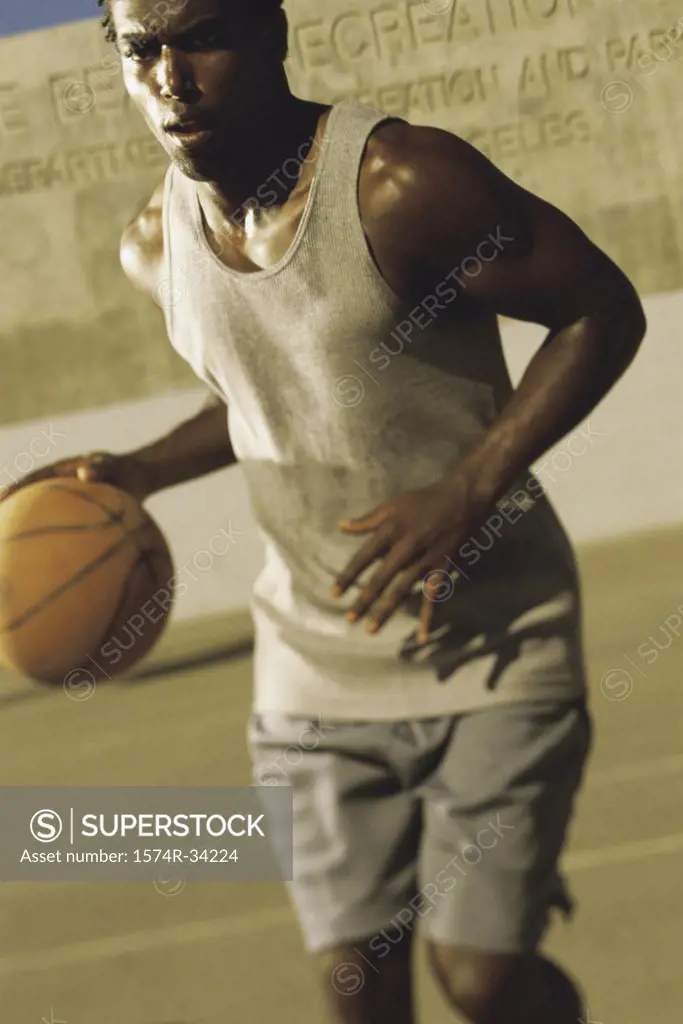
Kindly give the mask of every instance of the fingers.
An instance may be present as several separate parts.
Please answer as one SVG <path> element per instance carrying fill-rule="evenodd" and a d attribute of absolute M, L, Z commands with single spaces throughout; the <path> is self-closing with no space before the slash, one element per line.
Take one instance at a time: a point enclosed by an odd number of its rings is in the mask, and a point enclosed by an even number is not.
<path fill-rule="evenodd" d="M 421 604 L 420 617 L 417 635 L 418 644 L 427 644 L 431 631 L 434 617 L 435 607 L 433 600 L 425 593 Z"/>
<path fill-rule="evenodd" d="M 343 572 L 339 574 L 332 589 L 333 596 L 338 597 L 345 593 L 358 578 L 373 562 L 387 554 L 390 549 L 390 536 L 382 531 L 367 542 L 349 563 Z"/>
<path fill-rule="evenodd" d="M 77 466 L 75 474 L 81 482 L 95 482 L 101 475 L 101 466 L 94 463 L 89 458 L 81 461 Z"/>
<path fill-rule="evenodd" d="M 53 474 L 46 469 L 32 472 L 22 479 L 11 485 L 7 488 L 0 491 L 0 501 L 10 497 L 23 487 L 29 484 L 41 481 L 48 478 Z"/>
<path fill-rule="evenodd" d="M 405 597 L 409 596 L 414 582 L 420 571 L 419 565 L 415 567 L 415 553 L 411 542 L 407 541 L 395 548 L 365 587 L 357 600 L 347 614 L 353 622 L 364 616 L 373 607 L 372 621 L 382 626 Z M 413 567 L 394 588 L 388 589 L 399 573 L 409 566 Z M 381 595 L 385 595 L 383 600 L 379 601 Z"/>
<path fill-rule="evenodd" d="M 112 458 L 109 453 L 99 452 L 94 452 L 79 460 L 79 463 L 76 469 L 76 475 L 81 482 L 93 482 L 107 479 L 109 473 L 111 469 Z"/>
<path fill-rule="evenodd" d="M 367 515 L 357 519 L 344 519 L 339 521 L 339 528 L 343 531 L 349 533 L 365 533 L 376 530 L 390 519 L 393 513 L 393 509 L 387 503 L 383 503 Z"/>
<path fill-rule="evenodd" d="M 374 633 L 380 630 L 398 610 L 401 605 L 409 598 L 420 573 L 418 568 L 413 567 L 410 571 L 404 574 L 398 583 L 391 587 L 375 605 L 371 606 L 368 627 L 368 632 Z"/>
<path fill-rule="evenodd" d="M 113 456 L 106 452 L 94 452 L 88 455 L 64 460 L 32 472 L 5 489 L 0 489 L 0 500 L 5 500 L 21 489 L 32 484 L 52 479 L 76 478 L 82 482 L 90 482 L 103 481 L 109 479 L 112 469 Z"/>
<path fill-rule="evenodd" d="M 454 564 L 449 556 L 432 561 L 432 566 L 426 569 L 423 584 L 423 597 L 420 616 L 420 625 L 418 631 L 418 643 L 426 644 L 433 626 L 437 606 L 453 597 L 461 575 L 457 570 L 453 572 Z"/>

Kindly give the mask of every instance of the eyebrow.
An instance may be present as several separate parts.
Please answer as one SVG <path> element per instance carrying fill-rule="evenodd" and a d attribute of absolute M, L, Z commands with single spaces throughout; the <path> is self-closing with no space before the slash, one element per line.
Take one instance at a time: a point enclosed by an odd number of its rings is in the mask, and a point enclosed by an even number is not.
<path fill-rule="evenodd" d="M 224 22 L 224 18 L 213 15 L 199 18 L 171 36 L 166 36 L 166 33 L 155 31 L 145 30 L 130 32 L 125 32 L 118 35 L 117 42 L 138 42 L 138 43 L 155 41 L 163 37 L 172 39 L 181 40 L 187 35 L 198 28 L 223 26 Z"/>

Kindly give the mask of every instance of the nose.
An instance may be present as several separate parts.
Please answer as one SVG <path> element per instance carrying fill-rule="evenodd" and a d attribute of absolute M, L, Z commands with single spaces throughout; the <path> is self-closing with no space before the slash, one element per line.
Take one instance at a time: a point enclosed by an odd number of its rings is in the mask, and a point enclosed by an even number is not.
<path fill-rule="evenodd" d="M 190 101 L 197 88 L 191 63 L 186 54 L 164 45 L 161 52 L 160 59 L 157 66 L 157 76 L 161 98 L 185 101 Z"/>

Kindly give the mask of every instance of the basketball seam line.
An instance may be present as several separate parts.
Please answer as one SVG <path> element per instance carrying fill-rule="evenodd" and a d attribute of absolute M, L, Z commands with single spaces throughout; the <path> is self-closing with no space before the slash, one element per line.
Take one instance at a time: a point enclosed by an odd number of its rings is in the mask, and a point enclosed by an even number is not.
<path fill-rule="evenodd" d="M 89 494 L 74 489 L 68 486 L 64 483 L 54 483 L 51 488 L 76 497 L 87 502 L 87 503 L 96 505 L 102 511 L 108 513 L 110 520 L 117 517 L 121 518 L 125 511 L 123 506 L 117 511 L 111 508 L 100 500 Z M 114 485 L 105 485 L 109 487 Z"/>
<path fill-rule="evenodd" d="M 43 536 L 48 536 L 63 533 L 84 533 L 110 529 L 116 526 L 121 526 L 125 529 L 124 524 L 120 521 L 111 520 L 106 522 L 79 526 L 80 525 L 52 525 L 48 527 L 35 528 L 35 529 L 13 534 L 2 539 L 3 543 L 21 540 Z"/>
<path fill-rule="evenodd" d="M 69 532 L 88 532 L 92 530 L 106 529 L 114 525 L 122 525 L 125 531 L 124 516 L 126 510 L 122 507 L 117 510 L 112 509 L 101 501 L 88 494 L 70 487 L 63 483 L 53 482 L 49 488 L 85 501 L 98 507 L 107 517 L 105 523 L 90 524 L 83 526 L 79 526 L 71 524 L 60 526 L 53 524 L 48 527 L 43 527 L 10 536 L 3 539 L 5 543 L 37 536 L 48 536 L 56 533 Z M 146 515 L 143 508 L 143 515 Z"/>
<path fill-rule="evenodd" d="M 74 585 L 86 577 L 95 569 L 109 561 L 131 538 L 131 534 L 127 533 L 124 537 L 101 554 L 93 561 L 84 566 L 72 577 L 43 598 L 39 603 L 28 609 L 17 618 L 0 629 L 0 634 L 7 634 L 21 627 L 34 615 L 41 611 Z"/>
<path fill-rule="evenodd" d="M 127 599 L 132 578 L 136 570 L 140 565 L 144 565 L 149 568 L 149 550 L 140 551 L 138 558 L 132 567 L 124 583 L 123 590 L 116 608 L 113 613 L 109 622 L 96 646 L 99 650 L 104 644 L 104 638 L 109 635 L 117 618 L 121 611 Z M 89 655 L 88 660 L 93 662 L 100 671 L 102 667 Z M 156 578 L 152 572 L 152 582 L 156 584 Z"/>

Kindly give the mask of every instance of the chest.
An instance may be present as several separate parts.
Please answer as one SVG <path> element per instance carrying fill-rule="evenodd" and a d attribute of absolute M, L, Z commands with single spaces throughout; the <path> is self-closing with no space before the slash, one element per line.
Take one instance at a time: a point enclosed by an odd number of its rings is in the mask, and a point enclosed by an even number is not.
<path fill-rule="evenodd" d="M 211 229 L 202 215 L 202 226 L 209 246 L 222 263 L 235 272 L 246 274 L 256 273 L 272 268 L 283 260 L 293 245 L 304 216 L 308 192 L 294 199 L 290 199 L 285 206 L 272 210 L 260 210 L 246 215 L 244 219 L 244 230 L 229 229 L 217 231 Z"/>
<path fill-rule="evenodd" d="M 204 232 L 211 249 L 224 265 L 238 273 L 250 274 L 273 268 L 283 261 L 294 244 L 305 216 L 309 193 L 308 188 L 289 200 L 286 205 L 273 211 L 265 210 L 246 218 L 244 232 L 230 234 L 213 231 L 202 218 Z M 434 283 L 432 270 L 412 260 L 405 249 L 394 246 L 391 236 L 383 227 L 364 215 L 362 190 L 358 209 L 368 251 L 382 277 L 396 295 L 408 302 L 419 302 Z"/>

